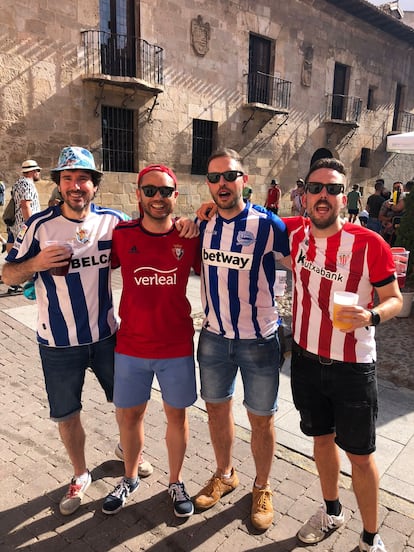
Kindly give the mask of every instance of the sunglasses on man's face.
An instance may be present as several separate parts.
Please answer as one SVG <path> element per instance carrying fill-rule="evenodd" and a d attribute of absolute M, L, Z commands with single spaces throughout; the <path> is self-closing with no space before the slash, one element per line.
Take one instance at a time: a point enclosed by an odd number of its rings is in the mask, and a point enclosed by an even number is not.
<path fill-rule="evenodd" d="M 337 183 L 326 184 L 315 182 L 308 182 L 306 185 L 306 190 L 310 193 L 315 195 L 321 193 L 322 189 L 326 189 L 327 193 L 330 195 L 338 195 L 344 192 L 344 185 Z"/>
<path fill-rule="evenodd" d="M 148 185 L 140 187 L 146 198 L 147 197 L 151 198 L 155 196 L 157 192 L 159 192 L 162 198 L 167 198 L 171 197 L 175 189 L 174 187 L 164 186 L 159 187 L 152 185 Z"/>
<path fill-rule="evenodd" d="M 233 182 L 239 177 L 244 175 L 245 174 L 241 171 L 237 170 L 227 170 L 229 171 L 219 172 L 209 172 L 206 176 L 209 183 L 214 184 L 218 183 L 220 181 L 221 175 L 228 182 Z"/>

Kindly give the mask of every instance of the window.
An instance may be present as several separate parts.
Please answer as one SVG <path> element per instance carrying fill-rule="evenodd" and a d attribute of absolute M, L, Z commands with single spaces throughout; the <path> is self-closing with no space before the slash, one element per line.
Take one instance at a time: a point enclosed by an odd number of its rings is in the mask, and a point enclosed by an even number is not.
<path fill-rule="evenodd" d="M 367 105 L 367 110 L 374 110 L 375 108 L 375 97 L 374 99 L 375 93 L 375 88 L 371 86 L 368 88 Z"/>
<path fill-rule="evenodd" d="M 100 16 L 101 38 L 102 42 L 101 47 L 102 73 L 115 76 L 136 76 L 135 23 L 134 0 L 100 0 Z"/>
<path fill-rule="evenodd" d="M 392 126 L 392 131 L 400 130 L 401 121 L 400 120 L 400 113 L 403 109 L 404 97 L 404 85 L 397 83 L 396 88 L 393 119 Z"/>
<path fill-rule="evenodd" d="M 271 102 L 273 79 L 270 74 L 271 72 L 271 65 L 273 54 L 273 44 L 271 40 L 251 34 L 249 38 L 249 62 L 248 85 L 248 103 L 255 103 L 270 104 Z"/>
<path fill-rule="evenodd" d="M 216 139 L 217 131 L 217 123 L 212 121 L 193 119 L 193 133 L 192 156 L 192 161 L 191 174 L 195 174 L 202 175 L 206 174 L 207 166 L 207 161 L 213 150 Z"/>
<path fill-rule="evenodd" d="M 360 167 L 368 167 L 369 165 L 370 156 L 371 150 L 368 148 L 363 148 L 361 149 L 360 162 Z"/>
<path fill-rule="evenodd" d="M 102 134 L 103 168 L 104 171 L 119 172 L 134 172 L 135 168 L 134 157 L 134 111 L 130 110 L 106 106 L 102 106 Z"/>

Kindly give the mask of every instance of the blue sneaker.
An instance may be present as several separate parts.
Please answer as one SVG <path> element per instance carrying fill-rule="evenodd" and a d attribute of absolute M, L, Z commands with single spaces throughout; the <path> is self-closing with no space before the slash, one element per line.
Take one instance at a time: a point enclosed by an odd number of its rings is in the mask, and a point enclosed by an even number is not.
<path fill-rule="evenodd" d="M 140 482 L 138 478 L 135 484 L 131 485 L 124 477 L 120 482 L 115 488 L 105 499 L 102 508 L 102 512 L 106 514 L 115 514 L 119 512 L 123 507 L 125 503 L 128 496 L 137 490 Z"/>
<path fill-rule="evenodd" d="M 180 482 L 176 482 L 169 485 L 168 492 L 172 500 L 174 508 L 174 514 L 178 517 L 190 517 L 194 512 L 194 507 L 192 502 L 188 494 L 185 489 L 184 483 Z"/>

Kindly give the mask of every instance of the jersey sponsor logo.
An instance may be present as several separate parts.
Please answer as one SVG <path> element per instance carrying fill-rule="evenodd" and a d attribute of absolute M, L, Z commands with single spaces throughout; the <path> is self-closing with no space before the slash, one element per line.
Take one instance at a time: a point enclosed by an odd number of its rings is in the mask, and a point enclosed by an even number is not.
<path fill-rule="evenodd" d="M 252 244 L 256 241 L 253 233 L 249 231 L 239 231 L 237 235 L 236 241 L 237 245 L 242 246 L 248 246 Z"/>
<path fill-rule="evenodd" d="M 110 255 L 106 253 L 102 253 L 101 255 L 97 256 L 94 255 L 85 257 L 77 258 L 72 258 L 71 263 L 72 268 L 76 269 L 103 265 L 107 266 L 110 262 Z"/>
<path fill-rule="evenodd" d="M 176 285 L 177 281 L 177 274 L 178 267 L 170 270 L 161 270 L 154 267 L 140 267 L 134 271 L 134 279 L 138 287 L 139 286 L 170 286 Z"/>
<path fill-rule="evenodd" d="M 177 260 L 179 260 L 183 257 L 184 253 L 184 248 L 180 245 L 174 245 L 172 250 L 173 254 Z"/>
<path fill-rule="evenodd" d="M 128 252 L 132 254 L 134 254 L 138 253 L 138 250 L 136 246 L 134 246 L 136 245 L 132 246 Z"/>
<path fill-rule="evenodd" d="M 304 268 L 311 272 L 318 274 L 323 277 L 333 281 L 343 282 L 344 280 L 343 275 L 329 270 L 323 267 L 317 266 L 313 262 L 306 259 L 306 254 L 301 250 L 298 255 L 297 260 L 297 264 L 301 264 Z"/>
<path fill-rule="evenodd" d="M 232 269 L 243 270 L 250 270 L 252 266 L 253 255 L 234 252 L 228 252 L 212 249 L 203 248 L 202 253 L 202 260 L 208 265 Z"/>

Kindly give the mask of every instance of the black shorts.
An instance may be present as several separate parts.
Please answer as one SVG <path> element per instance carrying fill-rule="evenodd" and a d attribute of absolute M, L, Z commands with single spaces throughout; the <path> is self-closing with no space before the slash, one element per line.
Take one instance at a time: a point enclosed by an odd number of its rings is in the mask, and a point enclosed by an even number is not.
<path fill-rule="evenodd" d="M 294 344 L 292 352 L 291 367 L 291 383 L 293 399 L 296 409 L 300 412 L 301 422 L 301 429 L 307 436 L 320 436 L 335 433 L 335 441 L 340 448 L 352 454 L 367 455 L 375 451 L 376 422 L 378 411 L 378 396 L 375 363 L 349 363 L 334 361 L 329 365 L 326 359 L 310 358 L 303 355 L 303 349 Z"/>
<path fill-rule="evenodd" d="M 348 209 L 348 213 L 353 215 L 357 215 L 359 212 L 359 210 L 357 209 Z"/>

